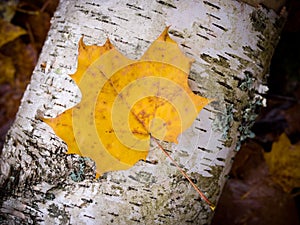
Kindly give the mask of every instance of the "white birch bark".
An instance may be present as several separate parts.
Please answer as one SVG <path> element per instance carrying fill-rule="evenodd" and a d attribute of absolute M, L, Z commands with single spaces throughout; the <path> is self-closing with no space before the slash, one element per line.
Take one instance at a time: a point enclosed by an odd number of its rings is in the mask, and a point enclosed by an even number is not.
<path fill-rule="evenodd" d="M 159 0 L 155 1 L 139 0 L 85 0 L 62 0 L 52 20 L 52 26 L 29 85 L 25 93 L 14 124 L 10 130 L 0 159 L 1 166 L 0 183 L 2 190 L 1 212 L 2 218 L 16 224 L 171 224 L 209 224 L 213 215 L 212 211 L 164 154 L 153 143 L 147 161 L 139 161 L 131 170 L 110 172 L 98 180 L 93 179 L 95 169 L 91 160 L 74 155 L 66 155 L 67 147 L 39 117 L 42 113 L 53 117 L 80 102 L 79 90 L 68 75 L 76 72 L 78 40 L 85 34 L 85 43 L 102 45 L 108 36 L 115 46 L 125 55 L 132 59 L 139 59 L 149 46 L 167 26 L 172 25 L 169 32 L 172 38 L 178 42 L 182 50 L 186 55 L 195 59 L 190 75 L 190 87 L 205 97 L 217 100 L 201 111 L 193 126 L 182 134 L 179 139 L 179 144 L 164 144 L 171 152 L 171 156 L 182 166 L 211 201 L 217 203 L 231 165 L 232 158 L 241 141 L 251 134 L 249 130 L 255 118 L 256 109 L 262 105 L 264 101 L 260 94 L 267 90 L 265 83 L 271 56 L 278 40 L 284 19 L 272 11 L 254 7 L 232 0 L 191 1 Z M 42 62 L 47 64 L 46 68 L 41 67 Z"/>

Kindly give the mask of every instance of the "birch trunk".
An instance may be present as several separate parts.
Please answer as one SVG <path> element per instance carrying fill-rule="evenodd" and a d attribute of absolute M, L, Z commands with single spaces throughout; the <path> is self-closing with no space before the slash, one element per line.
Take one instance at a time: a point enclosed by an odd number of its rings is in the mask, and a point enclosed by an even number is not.
<path fill-rule="evenodd" d="M 164 154 L 153 144 L 147 160 L 139 162 L 129 170 L 112 172 L 107 173 L 98 180 L 94 180 L 94 164 L 90 159 L 72 155 L 66 155 L 67 147 L 39 117 L 40 113 L 54 116 L 73 106 L 80 101 L 77 87 L 68 75 L 76 72 L 78 40 L 85 34 L 85 43 L 102 45 L 108 37 L 122 53 L 132 59 L 139 59 L 149 46 L 167 26 L 171 25 L 169 32 L 172 38 L 179 43 L 181 49 L 186 55 L 195 59 L 189 77 L 190 86 L 197 93 L 216 100 L 202 110 L 192 126 L 179 137 L 179 144 L 165 144 L 172 156 L 187 172 L 193 180 L 212 202 L 217 203 L 230 168 L 232 159 L 242 140 L 251 135 L 250 128 L 256 116 L 257 108 L 265 103 L 261 94 L 267 90 L 265 83 L 271 57 L 278 40 L 284 19 L 271 10 L 266 10 L 260 7 L 255 8 L 239 2 L 230 0 L 192 1 L 180 1 L 166 0 L 158 1 L 136 0 L 112 1 L 96 0 L 62 0 L 52 20 L 52 25 L 38 63 L 25 93 L 15 121 L 9 132 L 0 158 L 1 168 L 0 181 L 2 198 L 1 203 L 1 219 L 3 223 L 16 224 L 161 224 L 209 224 L 213 215 L 212 211 Z M 46 68 L 39 66 L 46 63 Z"/>

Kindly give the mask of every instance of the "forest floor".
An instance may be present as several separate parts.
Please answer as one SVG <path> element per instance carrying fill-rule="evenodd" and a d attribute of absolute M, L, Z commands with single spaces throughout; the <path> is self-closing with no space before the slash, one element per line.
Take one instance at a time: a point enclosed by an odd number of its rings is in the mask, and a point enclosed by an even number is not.
<path fill-rule="evenodd" d="M 267 107 L 262 109 L 252 130 L 256 135 L 256 137 L 245 141 L 235 158 L 228 180 L 216 209 L 215 215 L 212 225 L 264 225 L 268 224 L 277 225 L 300 225 L 300 205 L 299 186 L 300 172 L 299 165 L 300 154 L 291 156 L 283 152 L 284 156 L 278 154 L 271 157 L 267 155 L 276 149 L 300 151 L 300 1 L 291 0 L 287 8 L 289 13 L 288 20 L 272 60 L 268 81 L 269 91 L 265 96 L 267 100 Z M 1 36 L 8 29 L 12 31 L 6 38 L 0 38 L 0 154 L 5 139 L 5 135 L 14 121 L 22 96 L 29 82 L 33 70 L 36 64 L 50 25 L 50 21 L 59 0 L 11 0 L 0 2 L 0 30 Z M 267 158 L 272 158 L 271 163 L 275 164 L 275 170 L 270 170 L 270 162 Z M 275 174 L 279 170 L 283 171 L 283 174 Z M 287 138 L 283 139 L 283 134 L 287 134 Z"/>

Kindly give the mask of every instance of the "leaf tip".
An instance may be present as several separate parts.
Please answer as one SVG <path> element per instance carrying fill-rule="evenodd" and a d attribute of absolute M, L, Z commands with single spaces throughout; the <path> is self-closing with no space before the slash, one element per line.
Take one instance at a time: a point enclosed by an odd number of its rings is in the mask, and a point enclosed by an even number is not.
<path fill-rule="evenodd" d="M 97 179 L 102 175 L 100 173 L 96 172 L 95 179 Z"/>
<path fill-rule="evenodd" d="M 165 29 L 157 39 L 158 40 L 159 40 L 167 42 L 176 43 L 169 35 L 168 33 L 170 26 L 167 26 Z"/>
<path fill-rule="evenodd" d="M 79 49 L 85 49 L 86 47 L 86 46 L 83 40 L 84 39 L 84 35 L 83 34 L 79 41 Z"/>
<path fill-rule="evenodd" d="M 114 48 L 114 47 L 109 38 L 107 38 L 105 44 L 104 42 L 103 48 L 104 46 L 106 50 L 109 50 Z"/>

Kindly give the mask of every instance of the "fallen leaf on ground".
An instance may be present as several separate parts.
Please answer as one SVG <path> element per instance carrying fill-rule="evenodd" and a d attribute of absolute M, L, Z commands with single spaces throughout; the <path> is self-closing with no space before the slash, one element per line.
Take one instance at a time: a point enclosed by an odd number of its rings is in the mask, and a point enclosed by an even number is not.
<path fill-rule="evenodd" d="M 3 20 L 0 17 L 0 47 L 1 47 L 5 44 L 11 41 L 24 34 L 26 34 L 26 31 L 20 27 L 14 25 L 8 22 Z"/>
<path fill-rule="evenodd" d="M 88 46 L 84 44 L 82 38 L 79 43 L 78 70 L 72 77 L 79 87 L 82 93 L 82 99 L 79 104 L 53 119 L 44 119 L 54 130 L 54 132 L 68 144 L 68 153 L 73 153 L 92 158 L 95 162 L 98 175 L 108 171 L 128 169 L 139 160 L 146 159 L 150 146 L 150 138 L 177 143 L 177 136 L 191 126 L 200 111 L 211 100 L 195 95 L 189 88 L 187 79 L 191 64 L 193 60 L 186 57 L 180 50 L 176 42 L 171 39 L 168 34 L 168 27 L 149 48 L 140 60 L 131 60 L 122 55 L 108 40 L 103 46 Z"/>
<path fill-rule="evenodd" d="M 5 82 L 12 83 L 14 81 L 14 77 L 16 69 L 15 69 L 13 61 L 10 57 L 5 56 L 0 53 L 0 84 L 4 83 Z"/>
<path fill-rule="evenodd" d="M 274 181 L 280 185 L 283 189 L 285 191 L 289 193 L 291 192 L 293 188 L 300 187 L 300 142 L 294 145 L 292 145 L 289 139 L 284 132 L 280 137 L 278 141 L 273 143 L 271 152 L 264 154 L 265 159 L 267 164 L 269 168 L 270 173 Z"/>

